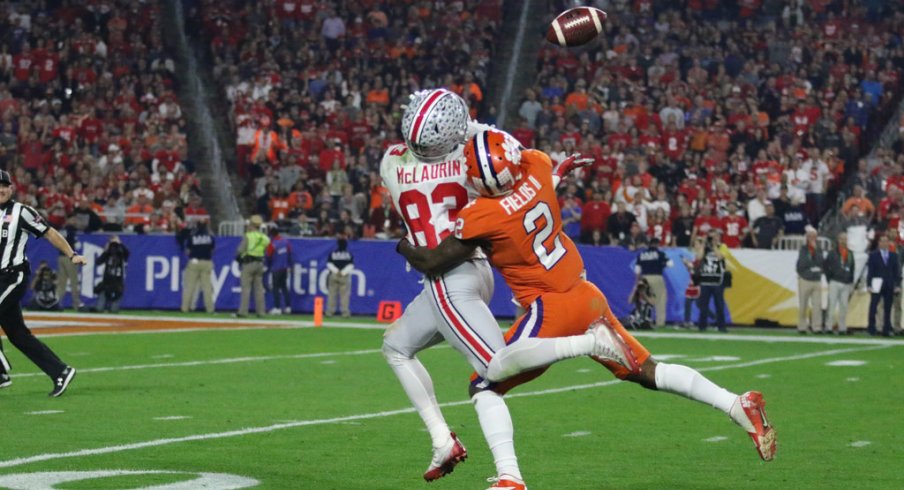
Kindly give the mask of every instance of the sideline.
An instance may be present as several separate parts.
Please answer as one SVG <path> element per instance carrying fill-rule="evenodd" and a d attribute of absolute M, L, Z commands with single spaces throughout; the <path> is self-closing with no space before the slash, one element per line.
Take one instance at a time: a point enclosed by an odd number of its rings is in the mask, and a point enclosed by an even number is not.
<path fill-rule="evenodd" d="M 269 319 L 190 317 L 159 317 L 147 315 L 116 315 L 93 313 L 39 312 L 25 312 L 25 319 L 36 324 L 30 327 L 42 336 L 62 337 L 92 335 L 163 333 L 234 330 L 315 328 L 312 321 L 291 318 Z M 780 335 L 759 334 L 755 335 L 724 333 L 701 333 L 689 331 L 630 331 L 637 338 L 653 338 L 769 342 L 833 345 L 904 345 L 904 341 L 884 338 L 871 337 L 792 335 L 790 328 L 788 333 Z M 387 326 L 368 321 L 354 322 L 325 319 L 322 329 L 342 328 L 384 331 Z M 166 326 L 158 328 L 127 329 L 126 323 L 139 323 L 143 321 L 173 324 L 173 328 Z M 74 322 L 73 331 L 55 332 L 42 330 L 59 328 L 60 321 Z M 104 322 L 91 324 L 90 320 L 99 320 Z M 41 325 L 42 320 L 49 324 Z"/>
<path fill-rule="evenodd" d="M 273 432 L 292 428 L 333 424 L 352 421 L 382 418 L 416 412 L 414 408 L 378 412 L 323 419 L 303 420 L 265 426 L 213 433 L 191 435 L 182 437 L 158 439 L 134 443 L 57 453 L 48 453 L 0 461 L 0 468 L 8 468 L 46 461 L 100 455 L 187 442 L 210 440 Z M 802 360 L 813 358 L 888 348 L 888 346 L 871 346 L 857 348 L 841 349 L 783 357 L 778 357 L 742 363 L 697 369 L 702 372 L 749 367 L 755 365 Z M 616 380 L 508 395 L 507 398 L 518 398 L 540 396 L 557 393 L 597 388 L 615 385 L 622 381 Z M 471 400 L 462 400 L 440 404 L 442 408 L 467 405 L 471 405 Z"/>

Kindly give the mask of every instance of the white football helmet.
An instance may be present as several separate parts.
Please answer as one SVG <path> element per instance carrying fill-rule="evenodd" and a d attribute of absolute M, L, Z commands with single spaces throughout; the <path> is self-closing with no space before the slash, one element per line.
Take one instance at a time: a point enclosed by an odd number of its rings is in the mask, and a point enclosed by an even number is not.
<path fill-rule="evenodd" d="M 466 103 L 460 96 L 446 89 L 434 89 L 415 92 L 409 96 L 410 100 L 402 116 L 401 128 L 405 142 L 409 150 L 423 162 L 440 162 L 443 158 L 465 142 L 467 135 L 469 113 Z"/>

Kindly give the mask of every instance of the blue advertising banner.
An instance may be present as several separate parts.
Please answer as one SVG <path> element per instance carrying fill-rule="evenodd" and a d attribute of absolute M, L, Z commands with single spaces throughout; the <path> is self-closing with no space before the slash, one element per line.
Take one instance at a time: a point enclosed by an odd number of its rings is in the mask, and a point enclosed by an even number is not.
<path fill-rule="evenodd" d="M 122 308 L 130 309 L 177 309 L 181 306 L 182 272 L 188 258 L 180 251 L 174 235 L 121 235 L 122 242 L 130 251 Z M 394 252 L 395 242 L 362 240 L 348 243 L 354 257 L 351 309 L 354 314 L 375 314 L 381 300 L 400 301 L 404 306 L 421 291 L 420 276 L 416 271 L 407 271 L 404 259 Z M 617 317 L 629 315 L 631 308 L 627 300 L 635 280 L 633 265 L 637 253 L 616 247 L 580 247 L 588 277 L 605 293 Z M 327 294 L 327 257 L 337 244 L 331 239 L 290 239 L 294 264 L 290 278 L 293 312 L 312 312 L 314 296 Z M 234 260 L 240 237 L 217 237 L 214 258 L 213 284 L 217 310 L 237 310 L 240 291 L 240 266 Z M 102 278 L 102 265 L 95 263 L 109 240 L 109 235 L 96 234 L 79 236 L 78 250 L 89 262 L 82 270 L 81 292 L 86 304 L 93 304 L 95 297 L 94 287 Z M 689 252 L 675 249 L 666 251 L 676 264 L 665 272 L 669 293 L 668 320 L 676 322 L 683 319 L 685 289 L 690 276 L 679 258 Z M 515 313 L 510 290 L 497 272 L 494 296 L 490 306 L 494 314 L 501 317 L 512 317 Z M 41 261 L 46 261 L 56 270 L 59 255 L 46 240 L 31 240 L 28 253 L 34 271 Z M 63 304 L 68 306 L 71 302 L 67 294 Z"/>

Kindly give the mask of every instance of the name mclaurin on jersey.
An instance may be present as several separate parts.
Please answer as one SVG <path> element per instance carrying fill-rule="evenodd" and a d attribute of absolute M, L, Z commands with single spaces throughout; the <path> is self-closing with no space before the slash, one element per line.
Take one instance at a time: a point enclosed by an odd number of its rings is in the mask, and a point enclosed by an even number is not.
<path fill-rule="evenodd" d="M 512 192 L 512 194 L 500 200 L 500 204 L 509 216 L 517 211 L 529 202 L 537 193 L 542 187 L 539 181 L 532 175 L 528 175 L 526 181 Z"/>
<path fill-rule="evenodd" d="M 453 177 L 462 175 L 464 171 L 464 165 L 462 161 L 458 160 L 450 160 L 439 163 L 420 165 L 407 168 L 400 167 L 396 169 L 397 177 L 398 184 L 417 184 L 425 181 Z"/>

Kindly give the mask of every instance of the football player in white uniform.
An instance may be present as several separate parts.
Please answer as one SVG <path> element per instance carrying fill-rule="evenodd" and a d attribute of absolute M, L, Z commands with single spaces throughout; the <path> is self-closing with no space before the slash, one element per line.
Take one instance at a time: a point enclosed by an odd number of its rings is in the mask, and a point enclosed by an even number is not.
<path fill-rule="evenodd" d="M 445 340 L 463 355 L 477 372 L 483 376 L 494 353 L 505 346 L 502 332 L 488 307 L 494 288 L 492 271 L 483 253 L 478 251 L 472 258 L 439 277 L 425 278 L 423 291 L 407 306 L 402 317 L 391 325 L 384 336 L 383 353 L 430 433 L 433 447 L 433 458 L 423 477 L 429 482 L 447 474 L 468 455 L 466 450 L 446 424 L 436 399 L 431 378 L 416 356 L 419 351 Z M 404 112 L 401 127 L 405 143 L 388 148 L 381 163 L 381 177 L 408 229 L 407 239 L 417 246 L 435 247 L 454 230 L 458 213 L 477 193 L 466 186 L 467 177 L 463 146 L 469 137 L 488 126 L 471 121 L 465 100 L 444 88 L 414 92 Z M 500 395 L 491 391 L 479 391 L 471 396 L 480 424 L 495 460 L 497 477 L 518 482 L 523 482 L 514 449 L 512 421 L 507 406 Z"/>

